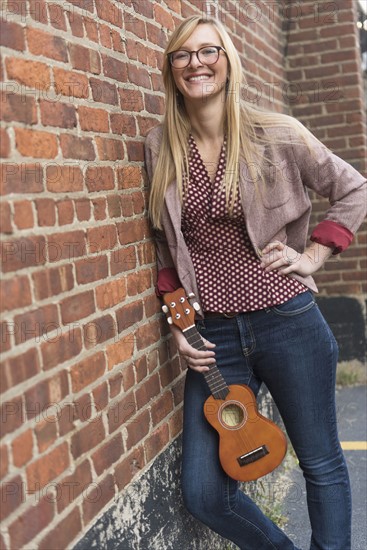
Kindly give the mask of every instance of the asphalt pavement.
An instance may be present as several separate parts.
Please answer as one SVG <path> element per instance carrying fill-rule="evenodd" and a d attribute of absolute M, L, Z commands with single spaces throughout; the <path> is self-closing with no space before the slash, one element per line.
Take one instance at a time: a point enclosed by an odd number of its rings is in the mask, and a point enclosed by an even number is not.
<path fill-rule="evenodd" d="M 367 550 L 367 514 L 366 510 L 367 498 L 367 454 L 364 448 L 367 440 L 367 422 L 366 415 L 367 395 L 366 386 L 354 386 L 337 389 L 336 400 L 339 435 L 344 451 L 350 474 L 352 493 L 352 550 Z M 296 546 L 302 550 L 309 550 L 310 544 L 310 525 L 307 511 L 305 486 L 303 477 L 299 467 L 291 469 L 287 476 L 292 487 L 297 488 L 284 497 L 282 511 L 283 515 L 288 518 L 284 529 Z"/>

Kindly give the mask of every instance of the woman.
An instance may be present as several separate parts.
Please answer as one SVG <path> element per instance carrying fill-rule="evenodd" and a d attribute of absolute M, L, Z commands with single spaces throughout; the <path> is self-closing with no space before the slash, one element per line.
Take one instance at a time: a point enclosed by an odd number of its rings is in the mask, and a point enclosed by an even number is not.
<path fill-rule="evenodd" d="M 297 121 L 288 116 L 260 111 L 241 101 L 242 68 L 238 55 L 228 34 L 220 22 L 194 16 L 182 22 L 172 35 L 166 49 L 163 72 L 166 95 L 166 112 L 163 124 L 150 132 L 146 141 L 146 167 L 151 184 L 150 213 L 156 236 L 158 267 L 157 295 L 182 287 L 199 303 L 197 326 L 207 346 L 207 352 L 192 348 L 178 328 L 170 327 L 179 352 L 188 365 L 185 389 L 182 471 L 182 486 L 185 505 L 192 514 L 222 536 L 232 541 L 243 550 L 294 549 L 294 544 L 238 487 L 238 483 L 225 474 L 219 463 L 217 434 L 204 418 L 203 404 L 209 393 L 202 373 L 215 361 L 228 384 L 248 384 L 256 395 L 263 381 L 275 400 L 306 479 L 308 506 L 312 529 L 311 549 L 346 550 L 350 548 L 351 499 L 347 469 L 337 436 L 334 399 L 337 345 L 314 300 L 313 291 L 317 291 L 312 275 L 330 255 L 339 253 L 349 245 L 364 216 L 364 178 L 349 165 L 331 153 Z M 325 218 L 313 231 L 310 245 L 305 247 L 311 207 L 305 187 L 312 188 L 331 202 Z"/>

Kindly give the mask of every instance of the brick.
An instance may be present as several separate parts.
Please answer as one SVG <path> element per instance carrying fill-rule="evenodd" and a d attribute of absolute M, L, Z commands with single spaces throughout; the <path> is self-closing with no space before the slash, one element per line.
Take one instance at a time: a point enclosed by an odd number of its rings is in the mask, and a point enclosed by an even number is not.
<path fill-rule="evenodd" d="M 0 183 L 1 187 L 1 194 L 22 193 L 39 193 L 43 191 L 43 169 L 40 163 L 30 164 L 32 163 L 21 162 L 23 163 L 3 163 L 0 168 L 0 175 L 1 179 Z"/>
<path fill-rule="evenodd" d="M 102 416 L 100 415 L 94 419 L 72 436 L 71 441 L 71 452 L 74 460 L 75 460 L 88 451 L 89 451 L 101 443 L 105 438 L 105 431 L 103 423 Z"/>
<path fill-rule="evenodd" d="M 39 542 L 38 547 L 39 550 L 49 550 L 55 545 L 55 541 L 57 541 L 57 545 L 61 548 L 65 548 L 69 546 L 72 541 L 77 537 L 77 535 L 82 533 L 82 525 L 79 508 L 75 507 L 72 511 L 55 526 L 49 528 L 46 536 Z"/>
<path fill-rule="evenodd" d="M 46 529 L 52 521 L 54 517 L 54 504 L 48 495 L 40 497 L 35 505 L 29 508 L 18 516 L 14 522 L 10 524 L 9 529 L 10 540 L 11 548 L 21 548 L 28 544 L 32 539 L 44 529 Z M 25 524 L 28 528 L 24 528 Z"/>
<path fill-rule="evenodd" d="M 2 437 L 9 433 L 12 433 L 16 430 L 23 424 L 25 420 L 25 416 L 22 397 L 18 396 L 13 398 L 6 401 L 2 401 L 0 410 L 1 416 L 1 429 Z"/>
<path fill-rule="evenodd" d="M 70 372 L 71 376 L 72 388 L 73 393 L 76 393 L 92 383 L 102 376 L 105 372 L 106 363 L 104 354 L 101 352 L 96 353 L 96 354 L 81 361 L 72 367 Z"/>
<path fill-rule="evenodd" d="M 35 203 L 37 212 L 38 225 L 41 227 L 44 226 L 51 226 L 55 225 L 56 219 L 56 212 L 55 203 L 52 199 L 48 199 L 36 199 Z"/>
<path fill-rule="evenodd" d="M 91 201 L 88 199 L 78 199 L 74 201 L 74 202 L 76 214 L 79 221 L 86 221 L 90 219 L 91 215 Z"/>
<path fill-rule="evenodd" d="M 76 115 L 76 111 L 74 106 L 59 101 L 55 102 L 56 101 L 40 100 L 41 121 L 44 126 L 49 126 L 67 128 L 75 128 L 77 125 Z"/>
<path fill-rule="evenodd" d="M 71 290 L 74 286 L 74 281 L 72 267 L 69 263 L 62 266 L 36 272 L 32 274 L 35 296 L 38 301 L 52 296 L 56 296 L 61 293 Z"/>
<path fill-rule="evenodd" d="M 112 399 L 118 395 L 122 390 L 122 374 L 121 372 L 117 372 L 116 376 L 109 378 L 109 394 L 111 399 Z"/>
<path fill-rule="evenodd" d="M 167 444 L 169 441 L 169 428 L 167 423 L 166 423 L 156 429 L 147 439 L 145 443 L 146 457 L 147 462 L 148 462 L 157 456 Z"/>
<path fill-rule="evenodd" d="M 166 28 L 172 31 L 174 28 L 174 22 L 172 17 L 170 13 L 161 6 L 155 3 L 154 8 L 154 18 L 156 22 L 162 25 L 162 27 Z"/>
<path fill-rule="evenodd" d="M 69 392 L 68 376 L 67 373 L 64 369 L 46 380 L 39 382 L 29 389 L 24 392 L 25 401 L 26 405 L 25 408 L 28 419 L 36 419 L 53 417 L 55 412 L 55 405 L 67 396 Z"/>
<path fill-rule="evenodd" d="M 5 392 L 6 391 L 25 381 L 29 380 L 40 372 L 41 369 L 36 349 L 33 348 L 24 353 L 8 359 L 5 363 L 5 365 L 2 371 L 1 380 L 2 378 L 1 390 Z"/>
<path fill-rule="evenodd" d="M 78 44 L 69 44 L 69 50 L 71 63 L 73 68 L 79 70 L 86 72 L 91 72 L 94 74 L 99 74 L 101 71 L 101 63 L 99 55 L 97 51 L 87 48 Z"/>
<path fill-rule="evenodd" d="M 62 333 L 49 341 L 41 343 L 41 349 L 43 364 L 43 370 L 48 370 L 59 365 L 68 360 L 79 355 L 82 349 L 82 340 L 80 327 L 71 327 L 70 329 Z"/>
<path fill-rule="evenodd" d="M 93 519 L 97 516 L 100 510 L 113 500 L 115 494 L 114 479 L 112 475 L 108 474 L 106 478 L 99 482 L 97 487 L 94 485 L 88 492 L 88 498 L 85 498 L 82 505 L 83 511 L 83 516 L 84 524 L 88 524 Z"/>
<path fill-rule="evenodd" d="M 11 216 L 12 216 L 10 208 L 10 204 L 7 202 L 2 201 L 1 203 L 0 201 L 0 232 L 5 234 L 9 234 L 13 233 L 12 223 L 11 220 Z"/>
<path fill-rule="evenodd" d="M 136 405 L 134 397 L 132 392 L 124 395 L 121 400 L 114 402 L 112 406 L 109 409 L 107 414 L 108 420 L 109 432 L 110 434 L 121 426 L 125 424 L 126 425 L 127 421 L 135 414 L 136 410 Z M 135 425 L 134 420 L 129 424 Z"/>
<path fill-rule="evenodd" d="M 106 191 L 115 187 L 113 169 L 109 166 L 91 166 L 87 168 L 86 175 L 86 180 L 85 182 L 89 192 L 98 191 Z"/>
<path fill-rule="evenodd" d="M 119 135 L 124 134 L 132 137 L 136 137 L 136 121 L 134 116 L 130 115 L 115 113 L 111 113 L 110 117 L 111 123 L 111 129 L 112 133 Z"/>
<path fill-rule="evenodd" d="M 135 333 L 136 343 L 137 349 L 140 350 L 144 349 L 150 345 L 154 344 L 156 342 L 160 339 L 160 335 L 159 326 L 158 322 L 152 322 L 145 325 L 139 326 Z"/>
<path fill-rule="evenodd" d="M 143 468 L 145 464 L 144 455 L 144 451 L 142 445 L 132 451 L 129 455 L 122 460 L 122 462 L 115 467 L 115 477 L 118 488 L 121 492 L 131 481 L 136 474 Z"/>
<path fill-rule="evenodd" d="M 95 407 L 98 412 L 100 412 L 106 409 L 108 405 L 109 401 L 108 386 L 107 382 L 102 382 L 98 387 L 93 390 L 93 396 Z"/>
<path fill-rule="evenodd" d="M 117 173 L 118 189 L 129 189 L 137 187 L 140 188 L 142 184 L 142 178 L 143 180 L 142 172 L 141 168 L 136 166 L 128 165 L 117 168 Z"/>
<path fill-rule="evenodd" d="M 96 136 L 95 140 L 97 147 L 99 159 L 102 161 L 110 161 L 123 160 L 125 156 L 124 149 L 123 141 L 116 139 L 109 139 Z"/>
<path fill-rule="evenodd" d="M 57 140 L 57 136 L 48 132 L 39 131 L 19 128 L 15 128 L 15 132 L 16 146 L 20 154 L 26 157 L 45 158 L 56 158 L 58 151 Z"/>
<path fill-rule="evenodd" d="M 61 479 L 60 484 L 61 489 L 60 493 L 60 497 L 57 502 L 58 513 L 60 513 L 76 499 L 80 495 L 85 491 L 92 482 L 92 476 L 88 460 L 86 460 L 78 465 L 77 464 L 73 473 Z"/>
<path fill-rule="evenodd" d="M 118 326 L 118 331 L 119 333 L 127 329 L 136 323 L 138 323 L 142 320 L 143 316 L 143 306 L 142 301 L 138 301 L 128 304 L 116 311 L 116 315 Z"/>
<path fill-rule="evenodd" d="M 144 151 L 143 144 L 142 142 L 134 141 L 127 141 L 126 144 L 127 154 L 129 161 L 133 162 L 136 161 L 143 162 L 144 160 Z"/>
<path fill-rule="evenodd" d="M 74 208 L 73 201 L 69 199 L 66 199 L 58 202 L 57 201 L 58 222 L 60 226 L 70 224 L 74 221 Z"/>
<path fill-rule="evenodd" d="M 3 484 L 0 488 L 1 495 L 0 520 L 2 521 L 18 508 L 24 500 L 24 487 L 22 483 L 22 479 L 19 475 L 11 479 Z"/>
<path fill-rule="evenodd" d="M 116 305 L 121 303 L 125 300 L 126 296 L 126 282 L 124 278 L 120 278 L 117 280 L 113 280 L 103 284 L 99 286 L 95 289 L 96 301 L 98 309 L 108 309 Z"/>
<path fill-rule="evenodd" d="M 56 421 L 56 417 L 50 414 L 43 418 L 35 425 L 34 431 L 36 438 L 37 442 L 37 446 L 40 453 L 44 453 L 50 446 L 54 444 L 58 437 Z"/>
<path fill-rule="evenodd" d="M 168 422 L 170 435 L 170 439 L 172 440 L 176 438 L 181 432 L 183 427 L 183 417 L 182 410 L 178 408 L 172 415 L 169 419 Z"/>
<path fill-rule="evenodd" d="M 128 451 L 129 450 L 136 445 L 145 438 L 149 431 L 150 421 L 149 413 L 146 409 L 136 417 L 135 417 L 133 421 L 129 423 L 125 426 L 128 434 L 126 446 Z"/>
<path fill-rule="evenodd" d="M 78 110 L 79 117 L 79 121 L 81 129 L 86 131 L 101 132 L 109 132 L 109 126 L 108 113 L 103 109 L 94 109 L 87 107 L 80 106 Z"/>
<path fill-rule="evenodd" d="M 93 320 L 88 323 L 83 327 L 84 337 L 84 342 L 86 349 L 92 348 L 104 342 L 113 338 L 116 334 L 115 323 L 113 317 L 110 315 L 106 315 L 99 318 Z"/>
<path fill-rule="evenodd" d="M 135 365 L 136 377 L 137 384 L 140 382 L 147 376 L 148 372 L 148 364 L 147 357 L 148 356 L 144 355 L 134 361 Z"/>
<path fill-rule="evenodd" d="M 111 252 L 111 258 L 110 263 L 111 275 L 115 275 L 119 273 L 123 273 L 130 270 L 135 268 L 137 264 L 136 252 L 134 246 L 130 246 L 122 249 L 116 249 Z"/>
<path fill-rule="evenodd" d="M 29 278 L 26 276 L 21 276 L 10 279 L 0 279 L 0 294 L 1 298 L 0 303 L 0 311 L 9 311 L 14 309 L 23 308 L 31 304 L 32 300 Z"/>
<path fill-rule="evenodd" d="M 144 109 L 143 96 L 141 91 L 133 84 L 126 84 L 127 87 L 123 88 L 119 88 L 118 93 L 119 93 L 121 110 L 125 111 L 129 111 L 140 112 Z"/>
<path fill-rule="evenodd" d="M 41 236 L 31 236 L 31 237 L 8 240 L 1 243 L 2 268 L 3 272 L 9 272 L 45 264 L 46 259 L 45 246 L 45 238 Z"/>
<path fill-rule="evenodd" d="M 103 72 L 105 76 L 117 81 L 122 82 L 126 82 L 128 73 L 128 67 L 126 63 L 121 61 L 116 58 L 102 54 Z"/>
<path fill-rule="evenodd" d="M 107 198 L 108 212 L 110 217 L 112 218 L 121 217 L 121 210 L 120 197 L 117 195 L 109 195 Z"/>
<path fill-rule="evenodd" d="M 46 1 L 44 0 L 29 0 L 29 13 L 32 18 L 37 21 L 41 23 L 46 24 L 48 23 L 48 17 Z"/>
<path fill-rule="evenodd" d="M 0 479 L 2 479 L 7 475 L 8 471 L 9 460 L 8 457 L 8 452 L 7 447 L 4 445 L 0 447 Z"/>
<path fill-rule="evenodd" d="M 136 296 L 137 294 L 141 294 L 147 290 L 152 287 L 151 272 L 149 269 L 136 273 L 132 273 L 127 276 L 127 292 L 129 296 Z"/>
<path fill-rule="evenodd" d="M 2 115 L 2 120 L 6 122 L 13 122 L 11 121 L 21 122 L 30 125 L 37 123 L 37 117 L 36 104 L 34 98 L 18 94 L 12 93 L 1 92 L 0 99 L 0 107 Z"/>
<path fill-rule="evenodd" d="M 95 470 L 98 476 L 102 474 L 106 470 L 119 460 L 123 453 L 123 445 L 121 433 L 119 433 L 100 448 L 92 455 L 92 458 Z"/>
<path fill-rule="evenodd" d="M 0 321 L 0 339 L 2 346 L 2 350 L 3 352 L 7 351 L 11 348 L 12 334 L 14 334 L 15 328 L 13 324 L 9 323 L 6 321 Z"/>
<path fill-rule="evenodd" d="M 49 164 L 46 169 L 46 184 L 48 191 L 58 193 L 75 192 L 83 190 L 83 175 L 81 170 L 78 166 L 70 165 L 64 166 L 56 163 L 54 164 Z"/>
<path fill-rule="evenodd" d="M 160 393 L 159 377 L 157 373 L 152 376 L 135 391 L 135 396 L 138 409 L 142 409 L 146 404 L 148 404 L 151 399 L 156 396 Z"/>
<path fill-rule="evenodd" d="M 18 229 L 23 229 L 32 228 L 34 225 L 34 219 L 32 206 L 31 202 L 25 200 L 23 201 L 15 201 L 13 207 L 14 211 L 13 218 L 13 222 Z"/>
<path fill-rule="evenodd" d="M 84 36 L 83 19 L 81 15 L 74 10 L 73 12 L 67 12 L 67 15 L 73 36 L 83 38 Z"/>
<path fill-rule="evenodd" d="M 130 64 L 128 67 L 128 78 L 129 82 L 136 85 L 136 86 L 140 86 L 144 88 L 151 89 L 151 83 L 149 73 L 146 69 Z M 125 81 L 126 83 L 126 78 Z"/>
<path fill-rule="evenodd" d="M 148 230 L 149 232 L 147 221 L 142 219 L 135 219 L 137 220 L 128 221 L 117 224 L 117 228 L 119 237 L 120 244 L 124 245 L 127 244 L 137 242 L 142 240 L 148 236 Z"/>
<path fill-rule="evenodd" d="M 116 365 L 120 365 L 126 361 L 133 357 L 134 349 L 134 336 L 130 334 L 111 344 L 106 348 L 107 359 L 108 363 L 108 370 L 112 370 Z"/>
<path fill-rule="evenodd" d="M 55 90 L 57 94 L 61 94 L 66 96 L 70 96 L 80 98 L 88 98 L 89 94 L 88 79 L 84 74 L 78 73 L 54 67 L 53 69 L 55 85 Z"/>
<path fill-rule="evenodd" d="M 0 128 L 0 157 L 3 158 L 8 158 L 10 155 L 10 141 L 9 136 L 6 129 L 4 128 Z"/>
<path fill-rule="evenodd" d="M 92 19 L 88 17 L 83 17 L 83 21 L 85 30 L 85 32 L 88 38 L 94 42 L 98 43 L 99 38 L 98 35 L 98 26 L 97 22 Z"/>
<path fill-rule="evenodd" d="M 25 43 L 24 28 L 20 25 L 14 22 L 8 21 L 4 19 L 0 19 L 0 45 L 16 50 L 21 51 L 25 51 Z"/>
<path fill-rule="evenodd" d="M 95 102 L 99 102 L 107 104 L 116 105 L 118 104 L 118 97 L 117 90 L 115 84 L 96 79 L 97 78 L 90 78 L 90 84 L 92 92 L 93 99 Z"/>
<path fill-rule="evenodd" d="M 90 138 L 83 138 L 72 135 L 66 134 L 60 134 L 60 142 L 62 153 L 65 158 L 71 158 L 81 160 L 90 160 L 90 161 L 95 159 L 95 154 L 92 139 Z"/>
<path fill-rule="evenodd" d="M 68 260 L 68 261 L 86 254 L 86 248 L 85 235 L 83 230 L 76 230 L 67 232 L 48 235 L 47 240 L 47 249 L 49 262 L 57 262 L 61 260 Z"/>
<path fill-rule="evenodd" d="M 145 23 L 143 20 L 136 17 L 132 14 L 130 15 L 129 13 L 129 17 L 125 19 L 125 30 L 132 33 L 137 36 L 143 40 L 146 40 L 146 32 Z"/>
<path fill-rule="evenodd" d="M 110 250 L 114 248 L 117 242 L 116 225 L 106 225 L 92 228 L 87 230 L 87 239 L 89 247 L 91 253 L 95 253 L 99 252 L 103 250 Z"/>
<path fill-rule="evenodd" d="M 122 13 L 121 9 L 109 0 L 96 0 L 96 6 L 98 17 L 103 20 L 108 22 L 117 27 L 122 28 Z"/>
<path fill-rule="evenodd" d="M 63 30 L 65 31 L 67 30 L 66 21 L 64 10 L 62 6 L 58 4 L 54 3 L 55 4 L 48 4 L 49 20 L 51 25 L 55 28 L 59 30 Z"/>
<path fill-rule="evenodd" d="M 64 472 L 69 466 L 69 459 L 68 446 L 65 441 L 52 451 L 46 455 L 41 456 L 38 460 L 35 461 L 26 468 L 28 490 L 36 490 L 36 488 L 41 489 Z"/>
<path fill-rule="evenodd" d="M 89 316 L 95 311 L 94 296 L 92 291 L 88 291 L 86 292 L 80 293 L 70 297 L 68 297 L 61 301 L 61 316 L 63 324 L 66 324 L 74 322 Z"/>
<path fill-rule="evenodd" d="M 76 273 L 76 279 L 79 284 L 85 284 L 103 279 L 108 276 L 108 261 L 107 256 L 100 256 L 86 258 L 79 261 L 75 263 Z"/>
<path fill-rule="evenodd" d="M 67 50 L 65 42 L 61 37 L 50 34 L 38 29 L 27 27 L 27 40 L 30 53 L 39 56 L 44 56 L 58 61 L 67 62 L 68 60 Z"/>
<path fill-rule="evenodd" d="M 169 415 L 169 414 L 173 409 L 173 399 L 171 391 L 167 391 L 151 404 L 151 414 L 153 425 L 154 426 L 160 422 Z"/>

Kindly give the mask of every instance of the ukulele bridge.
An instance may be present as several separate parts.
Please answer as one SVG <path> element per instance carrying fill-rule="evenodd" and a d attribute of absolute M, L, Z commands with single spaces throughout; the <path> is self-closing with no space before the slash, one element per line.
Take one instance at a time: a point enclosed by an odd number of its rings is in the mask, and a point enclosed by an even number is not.
<path fill-rule="evenodd" d="M 240 466 L 244 466 L 248 464 L 252 463 L 269 454 L 269 451 L 266 445 L 264 445 L 247 453 L 237 458 L 237 460 Z"/>

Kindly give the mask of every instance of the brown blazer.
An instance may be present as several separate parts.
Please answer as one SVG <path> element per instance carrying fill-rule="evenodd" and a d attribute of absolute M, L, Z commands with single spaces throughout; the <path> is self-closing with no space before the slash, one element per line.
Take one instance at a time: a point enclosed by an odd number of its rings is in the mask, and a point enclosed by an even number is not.
<path fill-rule="evenodd" d="M 311 202 L 308 196 L 307 188 L 312 189 L 322 196 L 328 198 L 330 206 L 323 219 L 333 221 L 347 228 L 354 234 L 362 222 L 366 212 L 366 197 L 367 181 L 350 165 L 329 151 L 313 135 L 314 154 L 310 154 L 309 148 L 292 139 L 292 130 L 278 127 L 266 131 L 284 139 L 288 133 L 289 143 L 277 145 L 272 148 L 260 146 L 260 152 L 271 160 L 273 164 L 265 163 L 265 186 L 259 181 L 257 193 L 253 180 L 249 176 L 245 161 L 240 161 L 240 194 L 247 232 L 257 254 L 270 242 L 279 241 L 302 253 L 306 246 L 311 210 Z M 181 229 L 181 205 L 176 189 L 176 184 L 174 180 L 168 187 L 162 212 L 162 221 L 163 231 L 155 231 L 158 270 L 169 267 L 174 267 L 187 294 L 193 293 L 200 305 L 200 299 L 193 266 Z M 148 177 L 151 181 L 160 148 L 162 136 L 162 125 L 150 130 L 145 142 L 145 160 Z M 291 275 L 317 293 L 317 288 L 312 277 L 302 277 L 296 274 Z"/>

